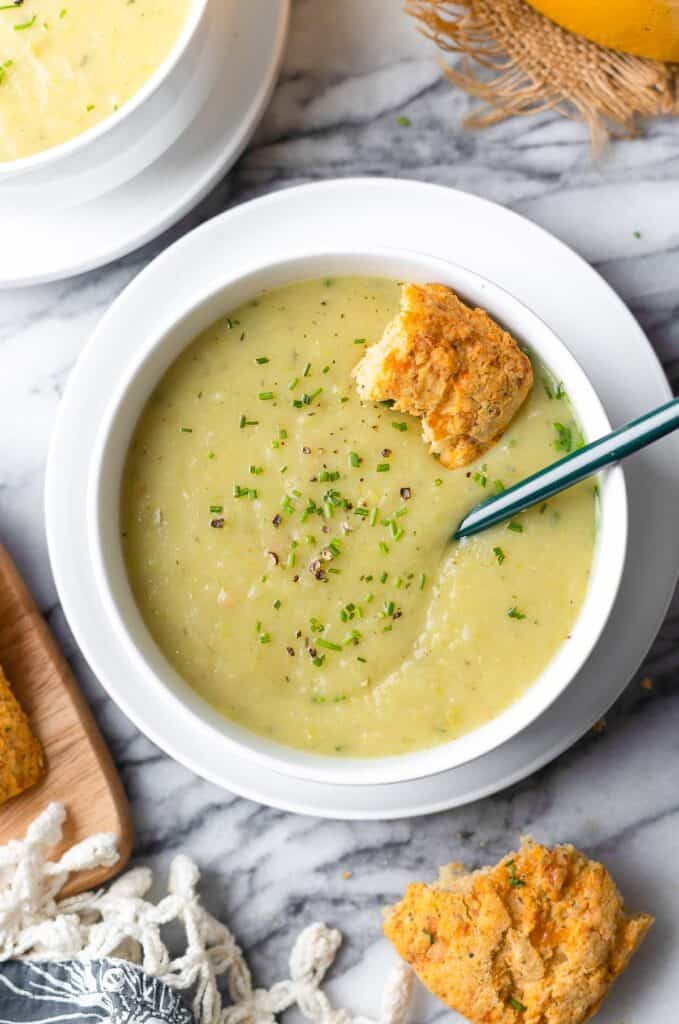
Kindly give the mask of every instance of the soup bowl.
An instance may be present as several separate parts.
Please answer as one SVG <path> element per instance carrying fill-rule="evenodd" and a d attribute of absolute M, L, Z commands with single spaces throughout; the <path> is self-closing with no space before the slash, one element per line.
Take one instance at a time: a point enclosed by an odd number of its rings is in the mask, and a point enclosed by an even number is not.
<path fill-rule="evenodd" d="M 90 548 L 98 590 L 121 644 L 132 659 L 152 702 L 175 702 L 201 725 L 206 743 L 228 758 L 244 758 L 291 777 L 341 785 L 366 785 L 396 783 L 432 775 L 466 763 L 501 745 L 533 722 L 561 694 L 582 667 L 596 643 L 613 607 L 624 566 L 627 540 L 627 497 L 622 469 L 614 467 L 601 476 L 597 536 L 588 587 L 581 610 L 568 637 L 535 680 L 515 702 L 485 724 L 444 744 L 404 754 L 371 758 L 328 757 L 289 748 L 251 732 L 219 714 L 187 685 L 156 645 L 137 607 L 128 578 L 121 544 L 120 507 L 123 470 L 132 435 L 145 404 L 168 367 L 201 332 L 229 312 L 266 291 L 302 280 L 327 276 L 362 275 L 425 283 L 433 281 L 452 287 L 466 302 L 483 307 L 505 326 L 565 386 L 586 440 L 593 440 L 611 430 L 607 416 L 590 382 L 566 347 L 540 318 L 504 290 L 465 268 L 417 252 L 377 248 L 369 252 L 292 253 L 286 261 L 246 269 L 225 277 L 219 288 L 196 298 L 183 315 L 153 336 L 140 338 L 137 354 L 111 399 L 98 432 L 88 480 L 87 512 Z M 182 737 L 166 737 L 175 750 L 181 750 Z"/>
<path fill-rule="evenodd" d="M 224 20 L 229 16 L 220 10 L 219 0 L 192 0 L 182 29 L 168 55 L 146 82 L 120 109 L 77 136 L 31 156 L 0 163 L 0 209 L 14 210 L 22 204 L 29 204 L 32 210 L 63 208 L 82 203 L 115 188 L 138 174 L 157 159 L 179 138 L 203 105 L 217 77 Z"/>

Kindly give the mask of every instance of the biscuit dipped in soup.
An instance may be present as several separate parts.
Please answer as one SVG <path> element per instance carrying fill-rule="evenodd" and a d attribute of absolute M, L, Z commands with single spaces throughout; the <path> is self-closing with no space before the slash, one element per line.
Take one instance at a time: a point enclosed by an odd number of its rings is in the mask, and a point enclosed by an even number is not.
<path fill-rule="evenodd" d="M 196 693 L 234 722 L 277 742 L 318 754 L 363 757 L 404 753 L 445 742 L 478 727 L 501 712 L 526 690 L 568 637 L 586 592 L 594 548 L 596 488 L 586 482 L 502 525 L 458 544 L 449 541 L 454 526 L 476 502 L 528 475 L 582 442 L 565 390 L 533 361 L 534 386 L 525 388 L 527 360 L 513 384 L 526 392 L 498 440 L 486 424 L 476 424 L 485 438 L 474 461 L 450 470 L 423 442 L 420 418 L 358 396 L 352 373 L 399 311 L 401 284 L 387 279 L 341 277 L 307 281 L 265 293 L 223 318 L 194 341 L 165 373 L 136 425 L 125 466 L 121 502 L 122 541 L 129 578 L 140 612 L 161 651 Z M 451 412 L 450 390 L 438 396 Z"/>
<path fill-rule="evenodd" d="M 71 139 L 119 110 L 144 84 L 166 58 L 180 34 L 192 0 L 74 0 L 23 0 L 3 5 L 0 11 L 0 163 L 34 155 Z"/>

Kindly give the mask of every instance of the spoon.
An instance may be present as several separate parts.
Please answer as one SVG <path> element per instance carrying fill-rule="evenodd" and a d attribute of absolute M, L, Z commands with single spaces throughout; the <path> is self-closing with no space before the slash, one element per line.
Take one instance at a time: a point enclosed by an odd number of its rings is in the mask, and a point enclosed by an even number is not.
<path fill-rule="evenodd" d="M 648 445 L 679 428 L 679 397 L 595 441 L 582 447 L 478 505 L 462 520 L 453 536 L 454 541 L 471 536 L 507 519 L 595 474 L 600 468 L 615 462 Z"/>

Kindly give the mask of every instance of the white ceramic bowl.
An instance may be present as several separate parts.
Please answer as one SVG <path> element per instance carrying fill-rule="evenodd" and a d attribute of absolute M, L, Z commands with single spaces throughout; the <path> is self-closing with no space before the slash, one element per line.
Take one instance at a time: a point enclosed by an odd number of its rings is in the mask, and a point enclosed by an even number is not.
<path fill-rule="evenodd" d="M 348 274 L 381 276 L 424 283 L 431 280 L 451 286 L 468 301 L 486 308 L 535 354 L 566 387 L 586 438 L 592 440 L 611 430 L 607 416 L 591 384 L 571 354 L 543 321 L 504 290 L 466 269 L 423 254 L 389 248 L 369 252 L 300 254 L 270 266 L 261 266 L 226 277 L 218 290 L 198 296 L 182 317 L 153 336 L 140 338 L 137 353 L 113 396 L 98 431 L 88 484 L 88 538 L 98 590 L 122 645 L 144 681 L 150 702 L 178 702 L 183 712 L 197 719 L 203 728 L 205 740 L 228 759 L 246 753 L 268 769 L 294 777 L 335 784 L 367 785 L 400 782 L 439 773 L 483 755 L 526 728 L 561 694 L 589 656 L 610 614 L 622 575 L 627 541 L 627 497 L 621 468 L 609 469 L 601 478 L 600 524 L 590 582 L 583 607 L 569 638 L 522 697 L 494 719 L 462 737 L 436 747 L 409 754 L 372 759 L 329 758 L 291 749 L 262 738 L 225 719 L 191 690 L 156 646 L 137 609 L 126 574 L 120 541 L 119 509 L 121 476 L 131 436 L 146 401 L 167 368 L 196 336 L 220 317 L 261 292 L 307 278 Z M 174 749 L 182 751 L 182 736 L 167 737 Z M 186 750 L 182 759 L 191 760 L 191 750 Z"/>
<path fill-rule="evenodd" d="M 215 42 L 221 34 L 210 29 L 215 19 L 222 16 L 220 0 L 192 0 L 185 24 L 171 51 L 156 71 L 135 95 L 117 111 L 88 130 L 61 144 L 26 158 L 0 163 L 0 209 L 14 209 L 16 204 L 30 203 L 32 210 L 61 208 L 81 203 L 112 189 L 133 177 L 153 162 L 177 140 L 202 107 L 217 76 L 220 59 L 224 59 Z"/>

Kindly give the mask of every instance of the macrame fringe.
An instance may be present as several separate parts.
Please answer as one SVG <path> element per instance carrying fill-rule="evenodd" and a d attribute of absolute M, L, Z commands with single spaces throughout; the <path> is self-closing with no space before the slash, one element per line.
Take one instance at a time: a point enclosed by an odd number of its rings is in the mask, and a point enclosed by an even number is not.
<path fill-rule="evenodd" d="M 111 957 L 137 964 L 149 975 L 180 991 L 192 992 L 195 1024 L 275 1024 L 276 1017 L 295 1004 L 312 1024 L 404 1024 L 412 988 L 412 971 L 404 963 L 396 966 L 386 981 L 378 1023 L 334 1007 L 320 987 L 341 945 L 342 933 L 317 922 L 304 929 L 295 941 L 289 960 L 290 976 L 268 990 L 253 988 L 250 970 L 232 932 L 204 909 L 197 892 L 200 876 L 197 866 L 186 856 L 175 857 L 170 867 L 167 895 L 155 903 L 147 899 L 154 879 L 149 869 L 140 867 L 127 871 L 107 888 L 59 900 L 59 893 L 71 872 L 116 863 L 117 857 L 113 835 L 96 835 L 71 848 L 57 863 L 49 859 L 50 851 L 61 839 L 66 814 L 62 805 L 52 804 L 30 826 L 25 838 L 0 848 L 0 962 L 11 959 L 88 961 Z M 182 924 L 186 949 L 174 958 L 162 939 L 162 929 L 172 921 Z M 224 1006 L 217 979 L 226 976 L 231 1004 Z"/>
<path fill-rule="evenodd" d="M 554 110 L 563 116 L 580 118 L 589 126 L 594 150 L 600 150 L 611 135 L 630 137 L 639 133 L 640 119 L 679 112 L 678 67 L 604 48 L 560 27 L 521 0 L 407 0 L 405 10 L 419 21 L 422 32 L 447 53 L 462 54 L 463 60 L 458 68 L 442 63 L 447 79 L 485 105 L 465 120 L 465 128 L 483 128 L 512 116 Z"/>

